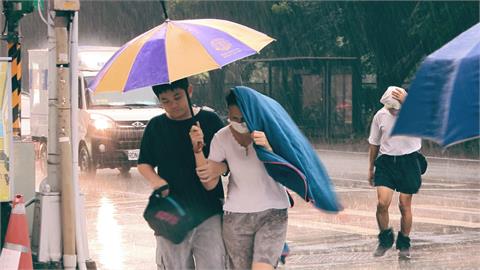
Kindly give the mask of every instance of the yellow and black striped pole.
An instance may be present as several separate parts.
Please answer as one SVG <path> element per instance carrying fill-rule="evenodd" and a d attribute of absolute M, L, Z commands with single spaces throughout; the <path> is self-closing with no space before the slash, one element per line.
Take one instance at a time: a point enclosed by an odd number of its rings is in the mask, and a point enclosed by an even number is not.
<path fill-rule="evenodd" d="M 21 59 L 21 45 L 19 41 L 19 33 L 18 28 L 20 19 L 26 14 L 33 12 L 34 8 L 34 1 L 16 0 L 3 0 L 3 12 L 5 16 L 5 21 L 8 32 L 7 37 L 8 45 L 8 55 L 12 61 L 11 67 L 12 77 L 12 113 L 13 136 L 16 137 L 21 137 L 21 80 L 22 76 Z"/>
<path fill-rule="evenodd" d="M 8 55 L 12 60 L 11 70 L 12 88 L 12 118 L 13 136 L 20 137 L 21 135 L 21 80 L 22 76 L 21 53 L 21 44 L 18 42 L 8 42 Z"/>

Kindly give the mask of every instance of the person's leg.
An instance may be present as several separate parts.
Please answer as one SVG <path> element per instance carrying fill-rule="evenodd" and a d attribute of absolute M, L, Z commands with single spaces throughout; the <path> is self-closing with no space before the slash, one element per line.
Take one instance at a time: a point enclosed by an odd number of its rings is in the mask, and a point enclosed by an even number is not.
<path fill-rule="evenodd" d="M 158 270 L 173 269 L 194 269 L 194 263 L 192 253 L 191 242 L 192 232 L 190 232 L 188 236 L 180 244 L 175 244 L 168 240 L 160 236 L 156 236 L 156 261 Z"/>
<path fill-rule="evenodd" d="M 399 202 L 399 206 L 401 214 L 401 229 L 398 235 L 396 243 L 396 248 L 400 250 L 399 255 L 400 259 L 410 259 L 410 240 L 409 236 L 412 226 L 412 211 L 411 207 L 413 195 L 418 192 L 422 184 L 421 173 L 421 167 L 419 163 L 417 153 L 413 153 L 404 157 L 401 161 L 400 166 L 400 172 L 402 181 L 400 181 L 397 189 L 400 193 Z"/>
<path fill-rule="evenodd" d="M 265 211 L 258 213 L 256 218 L 257 228 L 255 235 L 252 268 L 254 270 L 261 270 L 274 269 L 278 264 L 286 238 L 288 215 L 287 209 L 270 209 Z"/>
<path fill-rule="evenodd" d="M 237 269 L 241 270 L 250 269 L 252 265 L 255 229 L 252 222 L 254 220 L 250 217 L 254 214 L 244 213 L 230 213 L 224 215 L 223 228 L 223 238 L 228 256 L 229 264 L 229 269 Z"/>
<path fill-rule="evenodd" d="M 393 190 L 384 186 L 377 186 L 377 200 L 378 198 L 376 216 L 378 226 L 380 230 L 378 237 L 379 243 L 377 248 L 374 253 L 375 257 L 383 256 L 389 248 L 390 249 L 393 245 L 394 241 L 394 237 L 393 230 L 388 227 L 389 221 L 389 216 L 388 209 L 390 205 L 393 195 Z"/>
<path fill-rule="evenodd" d="M 412 215 L 411 204 L 413 196 L 412 194 L 408 194 L 400 193 L 399 200 L 399 207 L 401 214 L 401 230 L 400 230 L 403 235 L 408 236 L 410 233 L 412 225 Z"/>
<path fill-rule="evenodd" d="M 378 200 L 377 204 L 376 217 L 378 226 L 381 232 L 387 229 L 388 229 L 389 219 L 389 215 L 388 211 L 393 195 L 393 190 L 387 187 L 383 186 L 378 186 L 377 189 L 377 200 Z"/>
<path fill-rule="evenodd" d="M 200 270 L 221 269 L 225 269 L 225 250 L 222 235 L 222 223 L 220 215 L 216 215 L 209 218 L 199 225 L 194 232 L 192 240 L 193 254 L 195 261 L 195 269 Z"/>
<path fill-rule="evenodd" d="M 403 259 L 410 259 L 410 240 L 409 235 L 411 230 L 412 224 L 412 215 L 411 204 L 413 196 L 412 194 L 401 193 L 399 199 L 399 206 L 401 214 L 401 229 L 398 235 L 396 243 L 396 247 L 399 251 L 399 257 Z"/>

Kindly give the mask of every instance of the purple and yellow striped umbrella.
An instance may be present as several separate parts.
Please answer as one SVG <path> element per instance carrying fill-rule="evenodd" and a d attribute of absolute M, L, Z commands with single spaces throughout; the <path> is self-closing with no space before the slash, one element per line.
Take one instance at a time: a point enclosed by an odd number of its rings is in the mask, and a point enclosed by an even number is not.
<path fill-rule="evenodd" d="M 269 36 L 245 26 L 230 21 L 214 19 L 199 19 L 195 20 L 167 20 L 162 24 L 133 39 L 118 50 L 100 71 L 90 85 L 91 89 L 96 92 L 123 92 L 143 87 L 173 82 L 179 79 L 222 67 L 235 61 L 257 53 L 264 47 L 274 40 Z"/>

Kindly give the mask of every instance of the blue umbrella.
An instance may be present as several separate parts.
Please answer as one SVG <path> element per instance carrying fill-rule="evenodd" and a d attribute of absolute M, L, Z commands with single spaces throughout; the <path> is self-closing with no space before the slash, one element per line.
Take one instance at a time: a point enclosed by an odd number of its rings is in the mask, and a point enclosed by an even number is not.
<path fill-rule="evenodd" d="M 392 135 L 406 135 L 430 139 L 445 147 L 480 136 L 480 98 L 479 94 L 480 80 L 479 68 L 480 64 L 480 22 L 452 40 L 441 48 L 427 57 L 420 67 L 410 88 L 409 94 L 401 110 Z"/>

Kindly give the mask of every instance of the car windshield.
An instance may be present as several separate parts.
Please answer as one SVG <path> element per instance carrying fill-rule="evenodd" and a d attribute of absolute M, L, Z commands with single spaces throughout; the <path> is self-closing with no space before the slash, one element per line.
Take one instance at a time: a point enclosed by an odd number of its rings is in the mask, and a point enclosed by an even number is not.
<path fill-rule="evenodd" d="M 136 106 L 141 107 L 159 107 L 160 105 L 158 99 L 154 94 L 151 87 L 145 87 L 126 92 L 110 92 L 96 93 L 87 91 L 87 103 L 89 108 L 118 107 L 132 107 Z M 88 77 L 85 77 L 85 85 L 89 85 L 89 83 L 95 78 L 92 76 Z"/>

